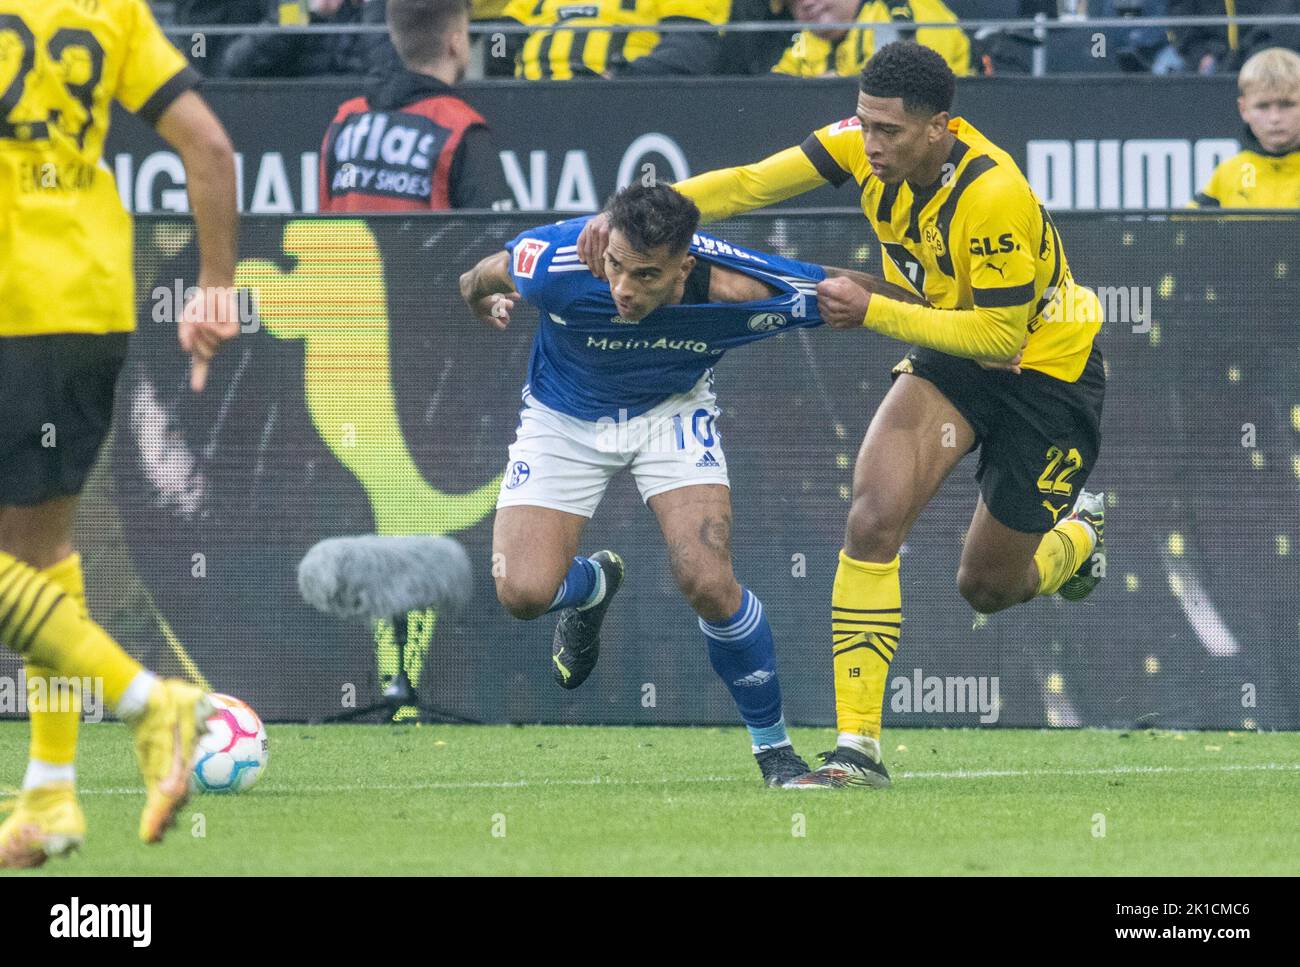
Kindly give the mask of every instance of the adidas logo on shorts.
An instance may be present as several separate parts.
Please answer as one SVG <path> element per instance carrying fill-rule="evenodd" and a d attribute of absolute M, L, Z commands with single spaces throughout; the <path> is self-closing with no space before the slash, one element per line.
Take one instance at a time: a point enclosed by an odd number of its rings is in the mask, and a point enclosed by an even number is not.
<path fill-rule="evenodd" d="M 719 468 L 720 464 L 712 455 L 710 451 L 705 451 L 703 457 L 695 464 L 696 468 Z"/>

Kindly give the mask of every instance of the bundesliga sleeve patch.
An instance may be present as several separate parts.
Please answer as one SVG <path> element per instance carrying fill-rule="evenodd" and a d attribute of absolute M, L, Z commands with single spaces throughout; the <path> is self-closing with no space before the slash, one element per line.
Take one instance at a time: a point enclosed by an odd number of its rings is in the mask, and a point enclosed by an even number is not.
<path fill-rule="evenodd" d="M 513 259 L 513 274 L 517 277 L 533 279 L 539 259 L 549 246 L 549 243 L 538 239 L 525 238 L 515 245 Z"/>
<path fill-rule="evenodd" d="M 829 135 L 837 135 L 851 129 L 857 129 L 861 127 L 861 122 L 858 117 L 855 116 L 841 120 L 830 126 Z"/>

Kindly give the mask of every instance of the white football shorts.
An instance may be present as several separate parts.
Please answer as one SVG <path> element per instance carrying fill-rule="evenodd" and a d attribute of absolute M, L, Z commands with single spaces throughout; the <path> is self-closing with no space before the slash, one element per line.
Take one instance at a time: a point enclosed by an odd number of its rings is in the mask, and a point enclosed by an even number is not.
<path fill-rule="evenodd" d="M 616 420 L 587 421 L 558 412 L 526 394 L 515 442 L 511 446 L 497 507 L 525 505 L 546 507 L 592 518 L 612 476 L 629 466 L 643 500 L 685 486 L 708 484 L 730 485 L 716 421 L 719 413 L 712 387 L 712 373 L 706 373 L 690 391 L 671 397 L 641 416 Z"/>

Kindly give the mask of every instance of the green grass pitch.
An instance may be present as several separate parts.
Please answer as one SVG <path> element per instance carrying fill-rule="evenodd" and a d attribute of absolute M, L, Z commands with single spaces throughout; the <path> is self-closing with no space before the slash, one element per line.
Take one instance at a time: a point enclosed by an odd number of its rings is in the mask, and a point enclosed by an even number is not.
<path fill-rule="evenodd" d="M 164 845 L 146 848 L 134 839 L 142 793 L 124 727 L 107 724 L 85 727 L 78 766 L 90 834 L 82 854 L 34 872 L 40 874 L 1085 874 L 1300 874 L 1300 734 L 970 730 L 887 730 L 884 746 L 895 784 L 889 791 L 792 792 L 762 788 L 741 729 L 505 726 L 271 726 L 270 767 L 256 788 L 240 796 L 193 798 Z M 10 784 L 20 777 L 25 759 L 27 726 L 0 722 L 0 773 Z M 805 757 L 831 744 L 830 730 L 797 729 L 792 736 Z"/>

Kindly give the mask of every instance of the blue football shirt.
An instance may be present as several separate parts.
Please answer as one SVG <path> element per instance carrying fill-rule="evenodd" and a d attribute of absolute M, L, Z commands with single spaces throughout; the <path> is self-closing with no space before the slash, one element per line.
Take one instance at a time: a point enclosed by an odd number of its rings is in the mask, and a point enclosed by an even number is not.
<path fill-rule="evenodd" d="M 778 291 L 766 299 L 741 303 L 674 304 L 662 306 L 635 323 L 620 318 L 607 282 L 594 276 L 576 254 L 577 238 L 590 215 L 527 230 L 508 243 L 511 274 L 518 292 L 540 311 L 540 323 L 533 343 L 525 394 L 558 411 L 589 421 L 641 415 L 671 396 L 688 391 L 730 349 L 795 328 L 821 325 L 814 288 L 826 275 L 820 266 L 734 245 L 700 232 L 694 236 L 689 252 L 699 259 L 755 277 Z"/>

